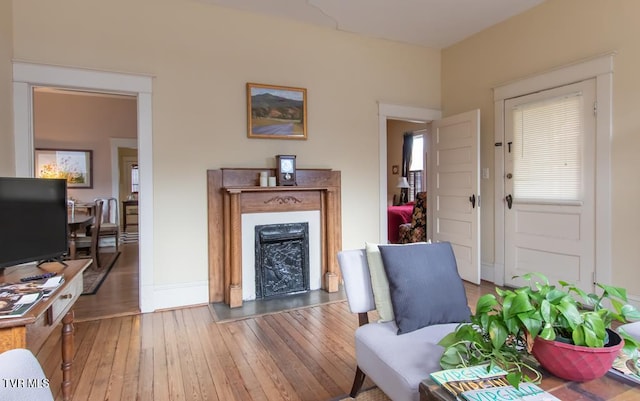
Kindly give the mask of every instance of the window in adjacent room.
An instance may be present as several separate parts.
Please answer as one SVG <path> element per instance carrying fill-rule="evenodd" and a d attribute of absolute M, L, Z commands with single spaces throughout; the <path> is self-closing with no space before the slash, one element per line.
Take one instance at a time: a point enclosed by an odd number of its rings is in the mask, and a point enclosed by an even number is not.
<path fill-rule="evenodd" d="M 424 150 L 424 137 L 422 134 L 414 135 L 413 142 L 411 163 L 407 179 L 410 185 L 408 197 L 408 201 L 414 201 L 416 197 L 416 193 L 422 191 L 423 183 L 424 166 L 423 162 Z"/>
<path fill-rule="evenodd" d="M 137 164 L 133 164 L 131 168 L 131 193 L 136 195 L 139 191 L 139 169 Z"/>

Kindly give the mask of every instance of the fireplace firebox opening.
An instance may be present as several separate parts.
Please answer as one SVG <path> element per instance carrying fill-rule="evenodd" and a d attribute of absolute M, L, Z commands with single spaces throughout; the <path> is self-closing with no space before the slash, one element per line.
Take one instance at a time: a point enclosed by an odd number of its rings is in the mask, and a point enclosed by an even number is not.
<path fill-rule="evenodd" d="M 309 223 L 299 223 L 255 225 L 255 270 L 256 300 L 305 292 L 310 291 L 309 254 Z"/>

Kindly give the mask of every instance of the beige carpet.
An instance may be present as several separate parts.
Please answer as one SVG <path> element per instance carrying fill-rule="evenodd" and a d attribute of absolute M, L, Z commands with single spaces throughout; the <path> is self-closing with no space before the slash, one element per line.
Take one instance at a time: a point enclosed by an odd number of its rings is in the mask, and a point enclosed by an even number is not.
<path fill-rule="evenodd" d="M 337 399 L 340 401 L 350 401 L 354 400 L 359 401 L 391 401 L 381 390 L 376 387 L 370 389 L 362 391 L 358 394 L 356 398 L 352 398 L 348 396 Z"/>
<path fill-rule="evenodd" d="M 102 283 L 106 278 L 108 274 L 113 267 L 120 253 L 121 252 L 113 252 L 109 253 L 100 253 L 100 259 L 103 266 L 100 270 L 95 270 L 93 264 L 83 272 L 83 293 L 80 295 L 92 295 L 96 293 Z"/>

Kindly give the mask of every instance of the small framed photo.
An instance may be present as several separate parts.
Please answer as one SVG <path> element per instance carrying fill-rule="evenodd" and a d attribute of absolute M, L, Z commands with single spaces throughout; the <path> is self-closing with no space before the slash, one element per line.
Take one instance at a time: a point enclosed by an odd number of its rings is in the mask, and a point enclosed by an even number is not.
<path fill-rule="evenodd" d="M 51 149 L 35 149 L 35 178 L 62 178 L 66 179 L 68 188 L 93 188 L 92 175 L 92 150 L 73 150 Z"/>
<path fill-rule="evenodd" d="M 307 139 L 307 108 L 306 89 L 292 87 L 247 83 L 246 88 L 247 94 L 248 138 L 295 139 Z"/>

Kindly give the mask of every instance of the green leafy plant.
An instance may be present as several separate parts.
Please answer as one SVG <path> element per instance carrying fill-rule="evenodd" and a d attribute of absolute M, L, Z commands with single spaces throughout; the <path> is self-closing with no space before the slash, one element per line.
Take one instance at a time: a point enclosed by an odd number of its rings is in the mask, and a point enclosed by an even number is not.
<path fill-rule="evenodd" d="M 471 317 L 471 322 L 459 325 L 456 330 L 442 339 L 439 344 L 446 348 L 439 363 L 445 369 L 489 363 L 491 367 L 496 364 L 508 372 L 507 379 L 514 387 L 523 380 L 540 382 L 541 376 L 531 352 L 534 340 L 538 336 L 544 339 L 568 342 L 576 345 L 590 347 L 603 347 L 608 341 L 608 331 L 613 321 L 626 322 L 640 319 L 640 312 L 628 303 L 625 289 L 596 283 L 600 294 L 588 293 L 567 282 L 560 281 L 558 286 L 550 284 L 546 276 L 539 273 L 531 273 L 521 276 L 532 285 L 511 289 L 495 288 L 495 294 L 485 294 L 478 299 L 475 312 Z M 625 340 L 624 351 L 637 359 L 639 343 L 621 330 L 620 334 Z"/>

